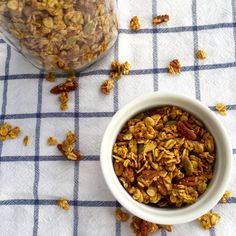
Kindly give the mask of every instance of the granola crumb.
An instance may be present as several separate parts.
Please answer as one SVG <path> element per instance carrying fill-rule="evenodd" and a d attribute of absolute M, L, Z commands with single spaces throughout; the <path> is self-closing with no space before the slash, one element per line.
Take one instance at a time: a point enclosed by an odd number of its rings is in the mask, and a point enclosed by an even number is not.
<path fill-rule="evenodd" d="M 69 106 L 68 105 L 69 98 L 69 94 L 68 92 L 64 92 L 60 94 L 58 98 L 60 103 L 60 107 L 61 111 L 63 111 L 68 110 Z"/>
<path fill-rule="evenodd" d="M 60 199 L 59 199 L 57 203 L 59 207 L 63 208 L 65 210 L 69 210 L 70 207 L 69 204 L 68 200 L 62 198 Z"/>
<path fill-rule="evenodd" d="M 119 61 L 118 60 L 114 60 L 111 64 L 111 69 L 115 71 L 118 71 L 119 73 L 121 65 Z"/>
<path fill-rule="evenodd" d="M 179 60 L 177 59 L 173 59 L 175 60 L 172 60 L 169 64 L 168 70 L 170 74 L 179 74 L 181 71 L 181 65 Z"/>
<path fill-rule="evenodd" d="M 49 146 L 54 146 L 58 144 L 56 143 L 58 143 L 56 138 L 51 136 L 49 137 L 47 142 Z"/>
<path fill-rule="evenodd" d="M 12 125 L 9 123 L 6 122 L 4 123 L 0 126 L 0 140 L 3 141 L 7 140 L 8 139 L 14 139 L 18 137 L 20 133 L 21 132 L 19 127 L 16 127 L 12 128 Z"/>
<path fill-rule="evenodd" d="M 216 109 L 222 116 L 226 116 L 227 114 L 227 109 L 225 104 L 223 103 L 219 103 L 217 104 L 216 105 Z"/>
<path fill-rule="evenodd" d="M 49 73 L 45 76 L 45 79 L 49 82 L 55 82 L 56 81 L 56 77 L 55 77 L 54 73 L 51 72 Z"/>
<path fill-rule="evenodd" d="M 139 19 L 137 16 L 135 16 L 131 18 L 130 22 L 130 26 L 132 30 L 136 31 L 140 30 L 140 26 Z"/>
<path fill-rule="evenodd" d="M 113 71 L 110 73 L 110 78 L 114 80 L 118 80 L 121 79 L 121 73 L 120 73 Z"/>
<path fill-rule="evenodd" d="M 196 54 L 196 56 L 198 59 L 202 59 L 203 60 L 207 58 L 207 56 L 206 52 L 202 50 L 198 50 Z"/>
<path fill-rule="evenodd" d="M 220 200 L 220 203 L 226 203 L 229 198 L 230 198 L 231 194 L 229 191 L 226 191 Z"/>
<path fill-rule="evenodd" d="M 29 143 L 29 136 L 25 136 L 23 140 L 24 147 L 25 145 L 26 147 Z"/>
<path fill-rule="evenodd" d="M 160 24 L 164 22 L 168 22 L 169 20 L 169 16 L 167 15 L 157 15 L 159 16 L 154 16 L 152 21 L 153 25 L 157 25 Z"/>
<path fill-rule="evenodd" d="M 201 225 L 204 229 L 208 229 L 215 226 L 218 222 L 220 220 L 220 216 L 216 213 L 209 212 L 205 214 L 199 218 L 198 219 Z"/>
<path fill-rule="evenodd" d="M 118 208 L 115 210 L 115 213 L 116 219 L 122 222 L 124 222 L 128 220 L 129 218 L 129 214 L 122 211 Z"/>
<path fill-rule="evenodd" d="M 114 85 L 113 80 L 109 79 L 110 80 L 105 80 L 101 86 L 101 92 L 106 95 L 109 95 L 111 91 L 114 87 Z"/>

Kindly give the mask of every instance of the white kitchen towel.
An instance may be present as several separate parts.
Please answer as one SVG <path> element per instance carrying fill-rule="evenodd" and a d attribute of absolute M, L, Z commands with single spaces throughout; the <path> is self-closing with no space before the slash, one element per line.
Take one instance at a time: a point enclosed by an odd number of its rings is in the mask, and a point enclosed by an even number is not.
<path fill-rule="evenodd" d="M 228 131 L 232 142 L 233 174 L 228 188 L 232 195 L 227 204 L 218 204 L 213 210 L 221 215 L 221 219 L 215 228 L 203 230 L 197 221 L 174 226 L 172 233 L 160 231 L 152 235 L 193 236 L 232 236 L 236 235 L 236 115 L 236 0 L 131 0 L 127 1 L 117 0 L 119 15 L 119 37 L 116 45 L 104 58 L 80 74 L 80 88 L 71 97 L 68 111 L 60 112 L 57 97 L 49 93 L 50 88 L 55 85 L 43 79 L 44 75 L 34 68 L 4 42 L 0 39 L 0 123 L 9 122 L 23 131 L 19 138 L 0 143 L 0 236 L 7 236 L 71 236 L 129 236 L 134 235 L 129 226 L 130 222 L 120 223 L 114 218 L 114 211 L 119 205 L 109 191 L 102 176 L 99 160 L 99 150 L 102 137 L 106 127 L 115 112 L 136 97 L 154 91 L 177 92 L 200 100 L 213 110 L 217 102 L 227 103 L 227 116 L 223 117 L 217 114 Z M 75 131 L 79 138 L 77 145 L 82 155 L 82 160 L 78 162 L 69 161 L 62 157 L 56 148 L 47 146 L 47 138 L 54 135 L 61 142 L 69 129 Z M 117 82 L 114 90 L 108 97 L 100 93 L 100 84 L 108 78 L 110 65 L 113 59 L 118 59 L 122 62 L 129 61 L 132 66 L 131 73 Z M 180 59 L 183 72 L 175 77 L 167 73 L 168 62 L 176 58 Z M 170 22 L 157 26 L 152 26 L 152 15 L 169 14 Z M 60 196 L 70 200 L 71 209 L 67 212 L 56 206 L 56 201 Z M 134 33 L 129 27 L 129 21 L 135 14 L 140 18 L 141 30 Z M 199 48 L 207 52 L 207 59 L 203 61 L 196 60 L 195 53 Z M 22 146 L 22 139 L 26 134 L 31 138 L 28 147 Z"/>

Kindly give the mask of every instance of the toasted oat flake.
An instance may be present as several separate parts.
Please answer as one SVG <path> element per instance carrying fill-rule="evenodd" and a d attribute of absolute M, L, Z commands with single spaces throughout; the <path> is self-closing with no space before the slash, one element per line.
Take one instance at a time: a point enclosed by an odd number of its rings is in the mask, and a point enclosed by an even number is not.
<path fill-rule="evenodd" d="M 113 88 L 114 88 L 114 84 L 113 80 L 109 79 L 110 80 L 105 80 L 101 86 L 101 92 L 106 95 L 109 95 Z"/>
<path fill-rule="evenodd" d="M 179 60 L 177 59 L 173 59 L 175 60 L 172 60 L 169 64 L 168 70 L 170 74 L 179 74 L 181 71 L 181 65 Z"/>
<path fill-rule="evenodd" d="M 26 147 L 29 143 L 29 136 L 25 136 L 23 140 L 23 143 Z"/>
<path fill-rule="evenodd" d="M 208 229 L 215 226 L 218 222 L 220 220 L 220 216 L 217 213 L 210 212 L 206 213 L 206 214 L 202 216 L 198 219 L 201 225 L 204 229 Z"/>
<path fill-rule="evenodd" d="M 226 191 L 220 200 L 220 203 L 226 203 L 229 198 L 230 198 L 231 194 L 229 191 Z"/>
<path fill-rule="evenodd" d="M 59 199 L 57 203 L 59 207 L 63 208 L 65 210 L 69 210 L 70 207 L 69 204 L 68 200 L 62 198 L 60 199 Z"/>
<path fill-rule="evenodd" d="M 47 143 L 49 144 L 47 145 L 53 146 L 57 145 L 57 139 L 54 137 L 50 136 L 48 139 Z"/>
<path fill-rule="evenodd" d="M 198 59 L 202 59 L 203 60 L 207 58 L 207 56 L 206 52 L 202 50 L 198 50 L 196 54 L 196 56 Z"/>
<path fill-rule="evenodd" d="M 135 16 L 131 18 L 130 22 L 130 26 L 132 30 L 137 31 L 140 29 L 140 25 L 139 18 L 136 16 Z"/>
<path fill-rule="evenodd" d="M 226 116 L 227 114 L 227 109 L 225 104 L 223 103 L 219 103 L 216 105 L 216 109 L 221 115 Z"/>
<path fill-rule="evenodd" d="M 154 16 L 152 21 L 153 25 L 157 25 L 160 24 L 164 22 L 168 22 L 169 20 L 169 16 L 167 15 L 157 15 L 159 16 Z"/>
<path fill-rule="evenodd" d="M 124 222 L 128 220 L 129 218 L 129 214 L 122 211 L 120 210 L 122 209 L 117 208 L 115 211 L 115 215 L 117 219 L 118 220 L 122 222 Z"/>
<path fill-rule="evenodd" d="M 45 76 L 45 79 L 50 82 L 55 82 L 56 80 L 56 79 L 55 75 L 51 72 L 49 73 Z"/>
<path fill-rule="evenodd" d="M 63 111 L 68 110 L 69 106 L 68 105 L 69 98 L 69 94 L 68 92 L 64 92 L 60 94 L 58 98 L 60 103 L 60 109 Z"/>

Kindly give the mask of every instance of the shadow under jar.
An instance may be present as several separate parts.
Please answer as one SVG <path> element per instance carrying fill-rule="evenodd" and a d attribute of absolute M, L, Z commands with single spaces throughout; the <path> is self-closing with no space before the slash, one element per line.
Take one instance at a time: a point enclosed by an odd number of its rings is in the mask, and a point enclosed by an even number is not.
<path fill-rule="evenodd" d="M 100 58 L 112 47 L 116 40 L 118 33 L 118 27 L 115 1 L 111 0 L 4 0 L 0 2 L 0 30 L 1 36 L 6 42 L 12 46 L 26 58 L 32 64 L 38 68 L 53 72 L 81 70 L 89 66 Z"/>

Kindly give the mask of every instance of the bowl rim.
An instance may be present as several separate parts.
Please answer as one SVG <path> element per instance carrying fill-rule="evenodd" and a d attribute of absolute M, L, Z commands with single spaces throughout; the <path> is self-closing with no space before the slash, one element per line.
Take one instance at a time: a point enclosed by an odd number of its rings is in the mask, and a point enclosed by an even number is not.
<path fill-rule="evenodd" d="M 149 94 L 140 96 L 127 104 L 116 113 L 112 118 L 106 129 L 102 140 L 100 154 L 100 162 L 104 178 L 107 185 L 113 195 L 120 204 L 133 214 L 143 219 L 154 223 L 167 224 L 177 224 L 189 222 L 199 217 L 212 209 L 217 204 L 224 193 L 229 182 L 232 169 L 232 149 L 228 135 L 224 127 L 215 114 L 205 105 L 199 101 L 190 97 L 181 94 L 161 92 L 154 92 Z M 198 111 L 205 115 L 211 124 L 212 125 L 216 126 L 218 134 L 221 139 L 220 145 L 216 145 L 217 151 L 222 152 L 225 156 L 224 162 L 220 159 L 216 158 L 216 162 L 219 163 L 217 169 L 218 172 L 214 173 L 214 178 L 212 179 L 206 192 L 200 196 L 197 202 L 191 205 L 184 207 L 171 209 L 167 208 L 155 208 L 135 201 L 123 187 L 115 174 L 112 163 L 111 150 L 118 132 L 125 122 L 136 114 L 146 109 L 147 110 L 155 107 L 168 105 L 165 101 L 171 101 L 169 105 L 174 105 L 179 107 L 199 117 L 196 113 Z M 196 112 L 189 111 L 189 109 L 184 106 L 192 106 L 191 109 L 196 110 Z M 214 138 L 216 143 L 217 140 L 213 134 Z M 179 101 L 183 103 L 178 105 Z M 204 124 L 205 124 L 204 119 L 202 119 Z"/>

